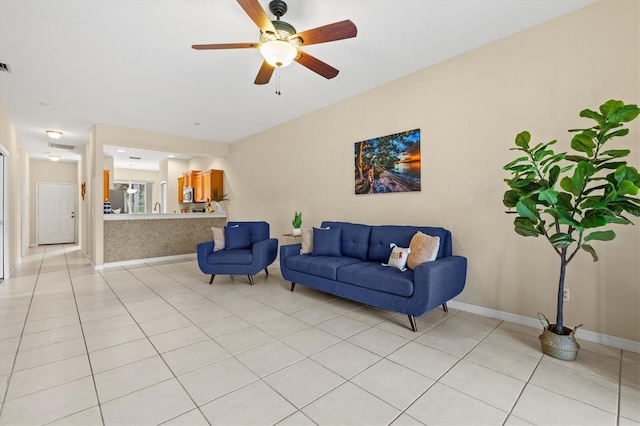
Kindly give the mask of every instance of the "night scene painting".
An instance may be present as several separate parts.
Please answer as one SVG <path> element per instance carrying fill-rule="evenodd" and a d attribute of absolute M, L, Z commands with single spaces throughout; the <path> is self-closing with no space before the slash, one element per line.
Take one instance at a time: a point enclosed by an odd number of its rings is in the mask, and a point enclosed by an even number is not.
<path fill-rule="evenodd" d="M 421 190 L 420 128 L 354 143 L 355 177 L 355 194 L 372 194 L 396 192 L 409 192 Z"/>

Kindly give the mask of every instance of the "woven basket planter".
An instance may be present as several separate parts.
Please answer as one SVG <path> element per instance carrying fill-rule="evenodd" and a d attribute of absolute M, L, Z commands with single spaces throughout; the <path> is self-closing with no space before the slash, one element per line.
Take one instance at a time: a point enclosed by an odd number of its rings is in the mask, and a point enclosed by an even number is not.
<path fill-rule="evenodd" d="M 582 324 L 577 326 L 566 335 L 560 335 L 553 332 L 549 331 L 550 324 L 547 318 L 542 314 L 538 312 L 538 317 L 543 325 L 544 329 L 542 334 L 539 337 L 541 344 L 543 353 L 557 359 L 568 361 L 575 360 L 580 346 L 575 339 L 575 333 Z M 546 325 L 544 324 L 543 319 L 546 323 Z"/>

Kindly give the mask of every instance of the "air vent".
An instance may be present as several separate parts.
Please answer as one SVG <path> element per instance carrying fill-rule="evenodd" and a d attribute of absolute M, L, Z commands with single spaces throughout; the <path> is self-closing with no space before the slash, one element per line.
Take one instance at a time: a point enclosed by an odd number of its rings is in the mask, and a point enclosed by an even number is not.
<path fill-rule="evenodd" d="M 74 150 L 75 148 L 75 146 L 68 145 L 55 143 L 49 143 L 49 146 L 53 148 L 56 148 L 70 150 Z"/>
<path fill-rule="evenodd" d="M 0 63 L 0 72 L 4 72 L 11 73 L 11 70 L 8 64 L 2 63 Z"/>
<path fill-rule="evenodd" d="M 137 160 L 141 160 L 141 157 L 129 156 L 129 159 Z"/>

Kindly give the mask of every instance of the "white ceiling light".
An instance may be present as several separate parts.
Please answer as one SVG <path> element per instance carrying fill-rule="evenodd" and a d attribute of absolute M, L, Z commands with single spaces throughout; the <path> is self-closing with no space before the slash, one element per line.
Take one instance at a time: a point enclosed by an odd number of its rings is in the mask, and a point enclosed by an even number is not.
<path fill-rule="evenodd" d="M 62 132 L 54 130 L 46 130 L 45 132 L 50 138 L 55 140 L 59 139 L 62 135 Z"/>
<path fill-rule="evenodd" d="M 60 157 L 59 155 L 50 154 L 49 157 L 50 160 L 55 162 L 59 161 Z"/>
<path fill-rule="evenodd" d="M 266 61 L 271 65 L 275 67 L 285 67 L 291 64 L 297 55 L 297 49 L 290 42 L 279 40 L 273 40 L 262 44 L 260 47 L 260 52 Z"/>

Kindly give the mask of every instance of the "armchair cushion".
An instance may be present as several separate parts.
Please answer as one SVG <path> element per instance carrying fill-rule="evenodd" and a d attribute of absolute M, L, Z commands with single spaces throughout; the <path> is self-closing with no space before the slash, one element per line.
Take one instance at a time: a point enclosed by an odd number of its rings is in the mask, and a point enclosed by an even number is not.
<path fill-rule="evenodd" d="M 247 249 L 251 247 L 251 236 L 249 227 L 245 226 L 237 225 L 230 226 L 225 226 L 225 250 L 243 249 Z"/>

